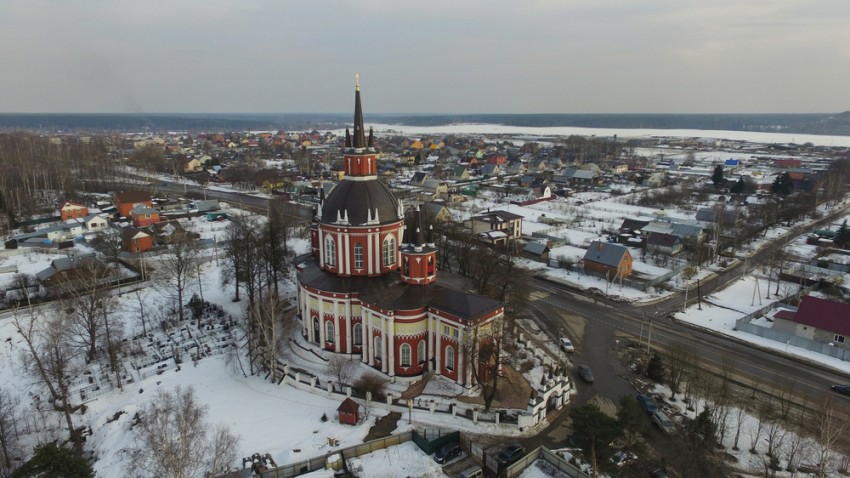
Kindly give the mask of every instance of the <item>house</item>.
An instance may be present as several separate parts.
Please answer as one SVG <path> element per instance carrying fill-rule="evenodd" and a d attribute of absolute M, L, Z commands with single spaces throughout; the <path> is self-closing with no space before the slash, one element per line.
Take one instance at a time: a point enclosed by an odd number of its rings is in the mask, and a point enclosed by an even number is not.
<path fill-rule="evenodd" d="M 583 184 L 586 185 L 597 183 L 600 175 L 596 171 L 589 169 L 566 168 L 561 176 L 563 177 L 563 181 L 568 184 L 575 185 Z"/>
<path fill-rule="evenodd" d="M 64 257 L 65 258 L 54 259 L 49 267 L 37 273 L 36 276 L 41 283 L 45 286 L 53 286 L 73 280 L 75 275 L 83 270 L 106 266 L 103 262 L 96 258 L 95 253 L 89 253 L 80 255 Z"/>
<path fill-rule="evenodd" d="M 642 220 L 627 218 L 625 218 L 619 229 L 620 233 L 633 234 L 638 233 L 651 222 L 647 220 Z"/>
<path fill-rule="evenodd" d="M 632 272 L 632 258 L 628 249 L 621 245 L 597 240 L 592 242 L 585 254 L 584 259 L 584 269 L 586 273 L 592 273 L 604 276 L 610 280 L 629 276 Z"/>
<path fill-rule="evenodd" d="M 338 415 L 338 419 L 341 424 L 357 425 L 359 421 L 360 417 L 359 413 L 360 405 L 350 397 L 347 397 L 337 409 Z"/>
<path fill-rule="evenodd" d="M 442 201 L 434 201 L 430 202 L 424 203 L 421 205 L 424 216 L 424 220 L 428 223 L 434 224 L 435 223 L 440 223 L 450 221 L 452 217 L 450 210 L 444 205 Z"/>
<path fill-rule="evenodd" d="M 138 204 L 129 211 L 129 216 L 134 227 L 145 227 L 155 223 L 160 222 L 160 215 L 158 210 L 139 204 Z"/>
<path fill-rule="evenodd" d="M 117 193 L 115 196 L 115 205 L 121 217 L 128 217 L 132 208 L 139 204 L 142 204 L 148 207 L 152 207 L 153 205 L 150 195 L 143 191 L 127 191 L 125 192 Z"/>
<path fill-rule="evenodd" d="M 127 227 L 122 230 L 122 250 L 128 252 L 137 253 L 144 252 L 151 249 L 154 245 L 153 236 L 149 234 L 145 231 L 134 227 Z"/>
<path fill-rule="evenodd" d="M 522 236 L 522 222 L 523 216 L 500 210 L 498 210 L 471 217 L 467 222 L 467 227 L 482 240 L 491 244 L 504 243 L 511 239 L 516 239 Z"/>
<path fill-rule="evenodd" d="M 548 263 L 550 249 L 546 242 L 535 242 L 537 241 L 527 243 L 524 249 L 524 252 L 533 257 L 541 260 Z"/>
<path fill-rule="evenodd" d="M 200 213 L 204 213 L 214 211 L 218 211 L 220 208 L 219 200 L 215 199 L 209 200 L 199 200 L 195 201 L 195 207 Z"/>
<path fill-rule="evenodd" d="M 485 177 L 489 177 L 500 176 L 502 173 L 500 168 L 498 164 L 494 163 L 489 163 L 484 165 L 482 169 L 482 173 Z"/>
<path fill-rule="evenodd" d="M 468 168 L 465 166 L 458 166 L 453 169 L 452 178 L 455 180 L 469 180 L 470 176 Z"/>
<path fill-rule="evenodd" d="M 414 174 L 409 183 L 414 186 L 423 186 L 426 180 L 430 178 L 428 173 L 420 171 Z"/>
<path fill-rule="evenodd" d="M 62 221 L 66 221 L 70 219 L 74 219 L 81 218 L 89 214 L 89 210 L 87 206 L 77 203 L 66 201 L 59 205 L 59 209 L 60 217 Z"/>
<path fill-rule="evenodd" d="M 98 214 L 90 214 L 80 219 L 86 230 L 91 232 L 103 230 L 109 226 L 108 221 L 105 217 Z"/>
<path fill-rule="evenodd" d="M 773 329 L 807 339 L 847 349 L 850 348 L 850 304 L 809 296 L 804 296 L 796 313 L 791 312 L 775 315 Z"/>
<path fill-rule="evenodd" d="M 683 244 L 681 239 L 675 235 L 662 233 L 650 233 L 646 240 L 646 248 L 647 252 L 657 252 L 666 255 L 673 256 L 679 254 L 683 248 Z"/>

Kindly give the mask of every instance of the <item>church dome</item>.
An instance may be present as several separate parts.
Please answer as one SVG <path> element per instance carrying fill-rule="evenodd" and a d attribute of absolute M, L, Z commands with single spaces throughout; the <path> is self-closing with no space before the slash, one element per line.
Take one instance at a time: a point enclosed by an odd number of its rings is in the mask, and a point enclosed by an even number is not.
<path fill-rule="evenodd" d="M 351 180 L 344 180 L 332 189 L 322 205 L 322 214 L 321 218 L 323 223 L 334 223 L 347 217 L 348 225 L 361 226 L 368 223 L 381 224 L 396 222 L 400 220 L 398 213 L 398 203 L 393 194 L 385 184 L 378 180 L 359 181 Z"/>

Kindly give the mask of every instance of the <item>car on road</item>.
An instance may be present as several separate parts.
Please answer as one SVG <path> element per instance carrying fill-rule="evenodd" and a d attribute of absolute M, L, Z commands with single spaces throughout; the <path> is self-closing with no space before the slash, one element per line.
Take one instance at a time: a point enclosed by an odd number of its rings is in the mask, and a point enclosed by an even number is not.
<path fill-rule="evenodd" d="M 649 395 L 643 394 L 639 394 L 636 398 L 646 413 L 652 415 L 657 411 L 657 406 L 655 402 Z"/>
<path fill-rule="evenodd" d="M 580 365 L 578 368 L 578 374 L 580 378 L 584 381 L 588 383 L 592 383 L 596 380 L 590 367 L 586 365 Z"/>
<path fill-rule="evenodd" d="M 832 385 L 831 388 L 834 391 L 840 394 L 846 395 L 850 395 L 850 384 L 845 385 L 841 385 L 837 384 L 838 385 Z"/>
<path fill-rule="evenodd" d="M 517 443 L 508 446 L 499 452 L 497 456 L 497 459 L 501 467 L 505 467 L 514 463 L 527 453 L 525 447 Z"/>
<path fill-rule="evenodd" d="M 446 444 L 439 450 L 435 453 L 433 458 L 436 463 L 440 464 L 444 464 L 449 462 L 461 455 L 463 451 L 458 442 L 451 442 Z"/>
<path fill-rule="evenodd" d="M 610 462 L 619 467 L 621 467 L 632 463 L 636 461 L 638 456 L 633 453 L 623 450 L 617 452 L 609 458 Z"/>
<path fill-rule="evenodd" d="M 659 427 L 665 434 L 670 435 L 675 432 L 675 425 L 671 419 L 662 411 L 655 411 L 652 416 L 653 423 Z"/>
<path fill-rule="evenodd" d="M 560 343 L 561 349 L 565 352 L 575 352 L 575 348 L 573 344 L 569 338 L 565 337 L 560 337 Z"/>

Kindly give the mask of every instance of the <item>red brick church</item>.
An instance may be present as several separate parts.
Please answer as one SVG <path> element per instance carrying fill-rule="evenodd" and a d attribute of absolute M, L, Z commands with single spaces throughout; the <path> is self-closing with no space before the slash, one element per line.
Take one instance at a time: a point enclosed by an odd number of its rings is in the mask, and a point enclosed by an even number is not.
<path fill-rule="evenodd" d="M 346 355 L 391 377 L 417 377 L 428 371 L 469 388 L 476 386 L 475 369 L 482 381 L 493 368 L 493 358 L 484 353 L 494 331 L 501 327 L 505 307 L 501 302 L 465 292 L 439 279 L 436 268 L 437 250 L 422 225 L 418 210 L 406 219 L 402 203 L 377 176 L 377 153 L 371 128 L 367 137 L 364 127 L 359 82 L 355 92 L 354 132 L 346 131 L 344 154 L 344 178 L 320 204 L 311 230 L 312 254 L 296 259 L 298 274 L 298 304 L 303 336 L 325 350 Z"/>

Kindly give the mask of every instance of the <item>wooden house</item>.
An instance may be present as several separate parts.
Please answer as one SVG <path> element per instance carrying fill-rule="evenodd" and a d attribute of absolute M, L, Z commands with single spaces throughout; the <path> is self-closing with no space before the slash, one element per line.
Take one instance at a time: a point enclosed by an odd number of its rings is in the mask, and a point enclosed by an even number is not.
<path fill-rule="evenodd" d="M 584 269 L 586 273 L 591 273 L 606 277 L 610 280 L 620 277 L 628 277 L 632 272 L 632 257 L 628 249 L 621 245 L 613 243 L 609 243 L 597 240 L 592 242 L 584 256 Z"/>

